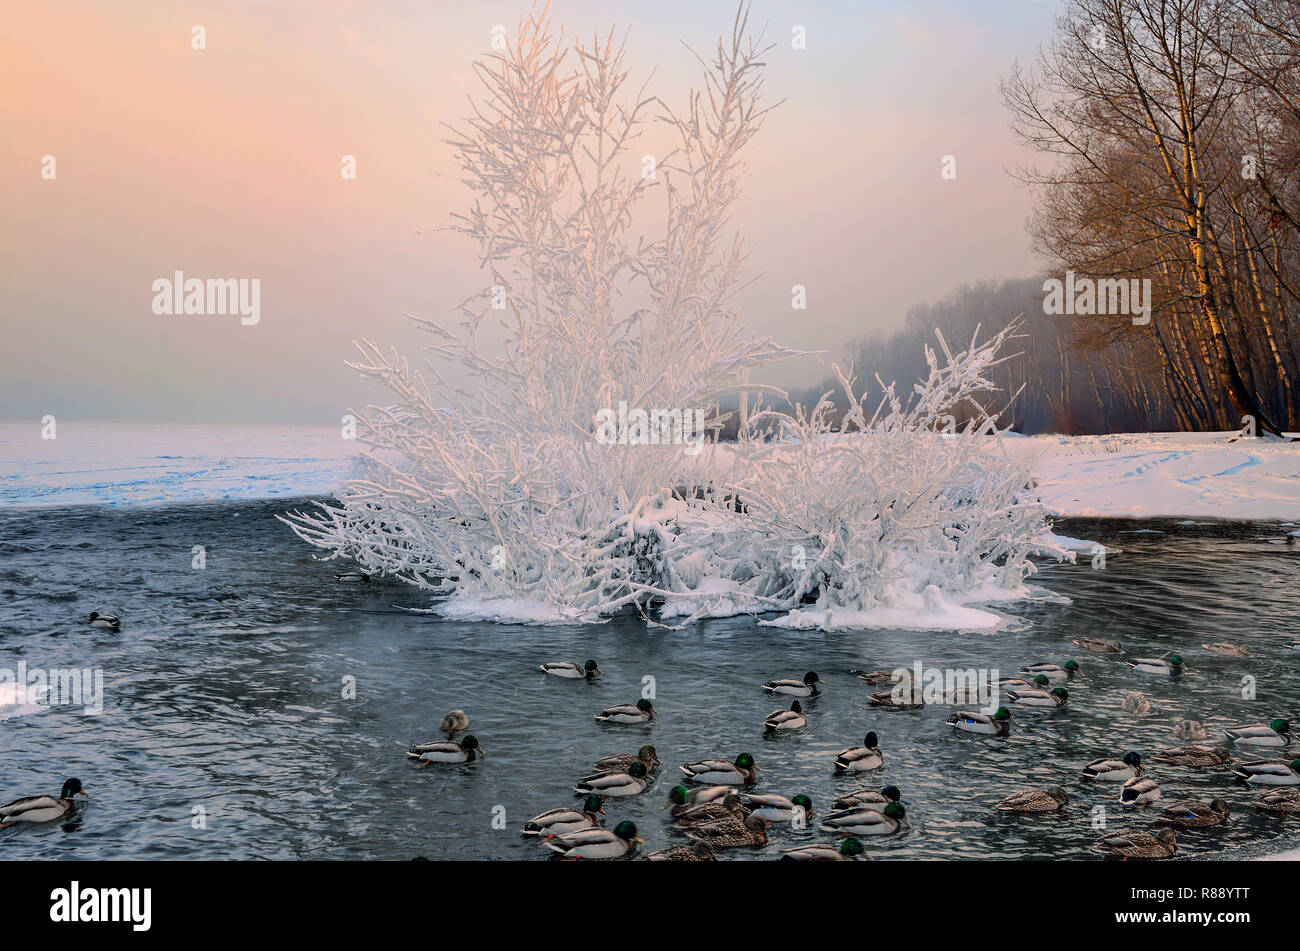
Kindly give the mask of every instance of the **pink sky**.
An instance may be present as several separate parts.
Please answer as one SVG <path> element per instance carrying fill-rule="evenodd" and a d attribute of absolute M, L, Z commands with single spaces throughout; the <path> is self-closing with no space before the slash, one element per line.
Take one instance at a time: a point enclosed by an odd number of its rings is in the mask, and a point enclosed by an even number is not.
<path fill-rule="evenodd" d="M 80 3 L 19 1 L 0 22 L 0 176 L 5 183 L 0 231 L 6 345 L 0 353 L 0 418 L 30 418 L 326 422 L 373 397 L 344 365 L 354 337 L 366 335 L 413 355 L 421 337 L 405 325 L 402 310 L 439 317 L 481 284 L 471 246 L 435 229 L 464 204 L 438 123 L 464 118 L 473 58 L 487 49 L 495 23 L 514 28 L 528 3 L 388 2 Z M 766 85 L 772 100 L 785 99 L 755 143 L 746 198 L 735 223 L 747 235 L 757 279 L 739 302 L 750 326 L 787 344 L 840 356 L 845 341 L 864 330 L 896 326 L 910 304 L 940 296 L 965 282 L 1034 272 L 1024 225 L 1031 201 L 1003 172 L 1021 159 L 995 95 L 1012 58 L 1028 59 L 1049 32 L 1055 5 L 1032 0 L 806 3 L 756 2 L 751 17 L 774 43 Z M 677 102 L 698 72 L 679 39 L 704 47 L 730 26 L 733 3 L 555 2 L 551 13 L 573 33 L 611 25 L 629 28 L 630 63 L 638 80 L 657 65 L 656 91 Z M 197 277 L 258 277 L 262 286 L 262 322 L 243 327 L 237 318 L 160 317 L 151 312 L 152 282 L 178 269 Z M 777 382 L 808 386 L 825 372 L 812 360 L 777 373 Z M 940 181 L 940 157 L 951 152 L 959 160 L 957 181 Z M 809 311 L 791 313 L 789 288 L 807 285 Z M 358 179 L 345 182 L 338 172 L 342 154 L 357 156 Z M 789 48 L 793 24 L 807 27 L 808 50 Z M 190 48 L 195 23 L 206 27 L 206 50 Z M 41 161 L 53 154 L 58 178 L 42 180 Z"/>

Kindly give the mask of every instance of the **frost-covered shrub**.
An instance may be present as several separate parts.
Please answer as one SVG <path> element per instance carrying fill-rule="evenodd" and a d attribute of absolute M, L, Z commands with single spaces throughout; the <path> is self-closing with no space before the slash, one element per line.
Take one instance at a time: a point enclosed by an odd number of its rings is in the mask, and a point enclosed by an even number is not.
<path fill-rule="evenodd" d="M 597 620 L 628 608 L 672 622 L 736 612 L 790 612 L 790 623 L 866 623 L 880 607 L 941 609 L 951 600 L 1015 591 L 1031 566 L 1025 556 L 1045 528 L 1042 510 L 1026 494 L 1027 475 L 990 455 L 994 421 L 973 402 L 990 388 L 983 376 L 1005 335 L 941 362 L 929 351 L 930 373 L 906 402 L 893 396 L 870 417 L 859 403 L 833 433 L 828 403 L 803 414 L 756 413 L 735 447 L 613 443 L 605 437 L 610 411 L 621 405 L 705 412 L 706 427 L 719 425 L 718 402 L 739 393 L 785 394 L 750 383 L 750 372 L 795 353 L 745 331 L 730 302 L 743 282 L 744 246 L 726 232 L 743 173 L 742 153 L 762 123 L 760 64 L 741 8 L 730 39 L 719 41 L 705 69 L 705 89 L 676 114 L 657 99 L 624 94 L 623 51 L 611 35 L 594 47 L 564 45 L 545 17 L 525 19 L 509 49 L 475 65 L 484 90 L 470 122 L 451 139 L 474 204 L 452 227 L 476 242 L 488 280 L 483 293 L 463 303 L 457 328 L 414 317 L 432 337 L 427 375 L 366 340 L 354 368 L 393 392 L 395 402 L 358 413 L 360 434 L 372 445 L 365 477 L 345 484 L 331 501 L 285 518 L 299 536 L 329 554 L 432 591 L 439 613 L 526 621 Z M 678 146 L 648 178 L 632 144 L 646 121 L 663 123 Z M 958 434 L 940 435 L 942 418 L 959 406 L 977 417 Z M 490 348 L 480 339 L 484 319 L 498 321 L 504 343 Z M 470 383 L 443 375 L 449 363 Z M 659 231 L 646 231 L 648 205 Z"/>

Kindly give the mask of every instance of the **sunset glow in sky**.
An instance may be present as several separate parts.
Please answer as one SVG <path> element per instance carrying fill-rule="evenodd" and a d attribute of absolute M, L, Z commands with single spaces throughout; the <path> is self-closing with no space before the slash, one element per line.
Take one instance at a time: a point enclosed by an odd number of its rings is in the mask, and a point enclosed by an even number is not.
<path fill-rule="evenodd" d="M 345 365 L 353 337 L 368 336 L 413 355 L 421 340 L 401 312 L 440 317 L 484 283 L 468 241 L 437 229 L 466 204 L 439 124 L 467 116 L 474 58 L 488 49 L 494 24 L 513 30 L 530 3 L 249 1 L 209 3 L 19 1 L 0 19 L 0 209 L 5 346 L 0 351 L 0 417 L 329 423 L 350 407 L 376 398 Z M 1014 58 L 1029 59 L 1049 34 L 1056 4 L 1031 0 L 879 2 L 755 2 L 750 23 L 767 26 L 769 100 L 784 100 L 753 145 L 747 194 L 734 223 L 749 243 L 755 280 L 739 302 L 748 325 L 786 344 L 840 356 L 849 337 L 898 324 L 908 307 L 971 281 L 1031 274 L 1037 268 L 1024 227 L 1032 199 L 1004 171 L 1026 158 L 1013 141 L 995 91 Z M 574 36 L 613 26 L 626 30 L 635 86 L 655 67 L 654 91 L 679 104 L 700 71 L 680 39 L 704 49 L 732 26 L 732 0 L 648 3 L 553 0 L 551 14 Z M 262 322 L 244 327 L 237 317 L 164 317 L 152 312 L 152 282 L 179 269 L 192 276 L 260 278 Z M 826 372 L 810 359 L 782 367 L 774 380 L 802 388 Z M 791 285 L 808 287 L 808 311 L 791 313 Z M 957 156 L 958 180 L 940 181 L 940 158 Z M 357 156 L 357 180 L 341 179 L 340 158 Z M 790 49 L 794 24 L 807 28 L 808 50 Z M 206 50 L 191 49 L 193 25 L 206 28 Z M 44 155 L 55 156 L 57 178 L 40 176 Z"/>

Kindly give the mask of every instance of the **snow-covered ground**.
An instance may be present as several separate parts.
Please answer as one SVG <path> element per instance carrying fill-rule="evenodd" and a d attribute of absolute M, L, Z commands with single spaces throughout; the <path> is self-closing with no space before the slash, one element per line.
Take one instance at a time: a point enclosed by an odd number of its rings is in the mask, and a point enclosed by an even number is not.
<path fill-rule="evenodd" d="M 92 504 L 124 505 L 325 495 L 354 473 L 358 442 L 342 439 L 338 427 L 306 427 L 59 423 L 55 440 L 42 440 L 38 422 L 0 424 L 0 506 L 33 506 Z M 1300 520 L 1300 444 L 1238 438 L 1232 432 L 1065 436 L 1003 437 L 1004 446 L 1014 457 L 1028 459 L 1045 503 L 1055 515 Z M 718 447 L 718 463 L 730 456 L 725 447 Z"/>
<path fill-rule="evenodd" d="M 1007 451 L 1021 458 L 1032 458 L 1031 471 L 1038 482 L 1041 496 L 1053 514 L 1075 516 L 1170 517 L 1300 521 L 1300 444 L 1241 437 L 1236 432 L 1219 433 L 1169 433 L 1071 437 L 1065 436 L 1003 437 Z"/>
<path fill-rule="evenodd" d="M 119 506 L 218 500 L 241 500 L 324 495 L 354 474 L 358 442 L 342 439 L 339 427 L 312 427 L 82 423 L 58 421 L 55 439 L 42 439 L 39 421 L 0 424 L 0 506 L 112 505 Z"/>

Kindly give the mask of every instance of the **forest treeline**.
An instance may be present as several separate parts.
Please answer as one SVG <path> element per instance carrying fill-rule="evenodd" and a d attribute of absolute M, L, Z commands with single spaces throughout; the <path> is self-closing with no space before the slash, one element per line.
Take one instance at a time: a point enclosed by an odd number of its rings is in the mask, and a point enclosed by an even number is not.
<path fill-rule="evenodd" d="M 855 340 L 848 349 L 859 370 L 906 383 L 924 369 L 920 348 L 938 326 L 954 346 L 968 344 L 976 323 L 992 333 L 1023 312 L 1020 357 L 997 369 L 1009 393 L 1025 385 L 1006 420 L 1022 431 L 1222 430 L 1239 428 L 1251 416 L 1260 432 L 1300 428 L 1300 7 L 1300 0 L 1067 0 L 1054 34 L 1033 64 L 1013 66 L 1000 90 L 1018 137 L 1039 155 L 1036 164 L 1013 170 L 1036 194 L 1030 230 L 1046 271 L 1041 277 L 965 288 L 937 303 L 916 307 L 898 333 Z M 1091 281 L 1150 281 L 1149 321 L 1125 313 L 1044 314 L 1044 279 L 1066 280 L 1067 271 Z"/>

